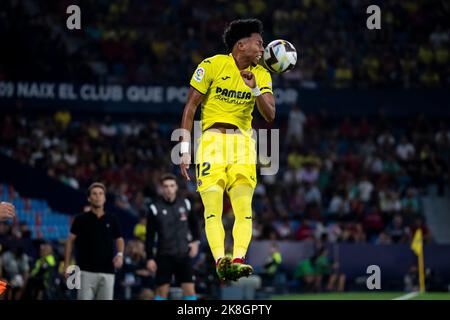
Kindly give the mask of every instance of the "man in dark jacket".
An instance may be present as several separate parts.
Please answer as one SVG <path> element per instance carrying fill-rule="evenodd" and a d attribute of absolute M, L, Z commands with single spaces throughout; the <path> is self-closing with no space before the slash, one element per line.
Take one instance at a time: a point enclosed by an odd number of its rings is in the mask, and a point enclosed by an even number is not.
<path fill-rule="evenodd" d="M 147 255 L 147 267 L 151 272 L 156 273 L 155 280 L 157 286 L 155 300 L 163 300 L 167 299 L 173 274 L 177 282 L 181 284 L 184 299 L 189 300 L 196 300 L 193 271 L 191 262 L 191 258 L 195 257 L 198 253 L 199 241 L 199 228 L 195 215 L 191 210 L 191 205 L 188 199 L 184 199 L 177 197 L 177 193 L 178 187 L 175 176 L 171 174 L 166 174 L 161 177 L 160 181 L 162 189 L 162 198 L 150 204 L 149 215 L 147 221 L 146 249 Z M 154 237 L 157 236 L 157 244 Z"/>

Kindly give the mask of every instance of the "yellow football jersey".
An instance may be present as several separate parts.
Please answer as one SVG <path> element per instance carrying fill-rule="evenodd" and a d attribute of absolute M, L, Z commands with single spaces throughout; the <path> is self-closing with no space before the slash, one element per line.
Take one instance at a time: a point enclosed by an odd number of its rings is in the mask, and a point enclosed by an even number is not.
<path fill-rule="evenodd" d="M 201 111 L 202 131 L 206 130 L 216 122 L 228 123 L 235 125 L 244 132 L 251 130 L 252 114 L 255 103 L 255 98 L 252 94 L 249 87 L 244 83 L 239 70 L 232 55 L 220 55 L 222 54 L 205 59 L 199 64 L 192 77 L 190 83 L 191 86 L 205 95 L 202 105 Z M 254 66 L 250 65 L 246 70 L 252 72 L 255 76 L 256 82 L 262 93 L 272 92 L 272 82 L 270 73 L 263 67 L 259 65 Z"/>

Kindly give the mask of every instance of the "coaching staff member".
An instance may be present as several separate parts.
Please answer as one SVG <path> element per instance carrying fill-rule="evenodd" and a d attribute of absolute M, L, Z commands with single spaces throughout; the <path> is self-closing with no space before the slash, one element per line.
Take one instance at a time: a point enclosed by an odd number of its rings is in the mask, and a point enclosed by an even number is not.
<path fill-rule="evenodd" d="M 66 275 L 74 245 L 76 262 L 81 271 L 81 287 L 78 291 L 78 300 L 113 300 L 115 273 L 115 268 L 121 268 L 123 263 L 124 240 L 122 236 L 117 218 L 104 210 L 106 187 L 101 183 L 95 182 L 88 189 L 88 200 L 90 204 L 91 210 L 77 215 L 74 220 L 66 243 L 64 259 Z M 114 254 L 114 244 L 118 253 Z"/>
<path fill-rule="evenodd" d="M 149 215 L 147 221 L 146 251 L 147 253 L 147 267 L 151 272 L 156 273 L 155 279 L 156 289 L 156 293 L 155 300 L 166 300 L 173 274 L 177 282 L 181 284 L 184 300 L 196 300 L 193 271 L 191 263 L 191 258 L 196 256 L 198 252 L 199 242 L 199 230 L 198 223 L 193 212 L 191 210 L 191 205 L 188 199 L 177 197 L 177 193 L 178 187 L 175 176 L 171 174 L 165 174 L 161 177 L 160 182 L 162 189 L 162 197 L 150 205 Z M 155 236 L 157 236 L 157 244 L 155 241 Z"/>

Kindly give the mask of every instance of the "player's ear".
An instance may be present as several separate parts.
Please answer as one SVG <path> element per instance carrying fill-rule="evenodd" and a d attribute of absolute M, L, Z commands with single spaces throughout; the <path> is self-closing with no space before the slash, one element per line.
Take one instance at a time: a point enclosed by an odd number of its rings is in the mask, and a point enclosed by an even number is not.
<path fill-rule="evenodd" d="M 236 44 L 237 46 L 238 51 L 239 50 L 245 50 L 246 42 L 244 39 L 239 40 Z"/>

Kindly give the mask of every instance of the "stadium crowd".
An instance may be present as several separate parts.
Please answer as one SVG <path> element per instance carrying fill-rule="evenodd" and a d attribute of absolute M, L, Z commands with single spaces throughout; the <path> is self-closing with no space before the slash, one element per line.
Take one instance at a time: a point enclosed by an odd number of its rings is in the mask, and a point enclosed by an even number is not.
<path fill-rule="evenodd" d="M 0 61 L 8 61 L 8 64 L 0 64 L 0 79 L 9 80 L 67 81 L 118 84 L 144 84 L 185 85 L 197 64 L 206 57 L 224 51 L 221 34 L 227 22 L 237 18 L 250 16 L 259 18 L 264 22 L 266 43 L 273 39 L 282 38 L 292 42 L 299 52 L 301 68 L 274 79 L 276 85 L 281 84 L 311 88 L 322 87 L 382 87 L 387 88 L 448 87 L 450 83 L 449 43 L 449 21 L 450 5 L 445 1 L 386 0 L 381 3 L 381 30 L 370 30 L 366 27 L 367 7 L 373 3 L 369 1 L 312 0 L 279 2 L 258 0 L 228 2 L 221 0 L 182 1 L 97 1 L 91 0 L 44 2 L 36 1 L 1 1 L 0 35 L 8 45 L 0 51 Z M 82 14 L 82 29 L 70 31 L 65 28 L 66 8 L 73 4 L 79 4 Z"/>
<path fill-rule="evenodd" d="M 332 118 L 322 111 L 306 115 L 295 105 L 286 119 L 278 120 L 281 131 L 280 169 L 276 176 L 260 176 L 253 203 L 254 213 L 253 239 L 288 240 L 299 240 L 311 239 L 319 242 L 325 237 L 329 243 L 347 242 L 385 244 L 410 242 L 416 229 L 421 228 L 427 242 L 433 240 L 424 220 L 420 196 L 429 193 L 444 195 L 449 184 L 448 170 L 450 161 L 450 130 L 444 122 L 419 115 L 406 122 L 402 119 L 389 118 L 381 114 L 372 118 Z M 159 194 L 158 177 L 165 172 L 177 172 L 177 167 L 171 164 L 170 151 L 175 144 L 169 140 L 171 130 L 177 127 L 177 123 L 161 119 L 149 119 L 112 118 L 98 119 L 72 115 L 69 111 L 61 110 L 55 113 L 33 117 L 19 114 L 2 118 L 0 122 L 1 153 L 45 172 L 74 188 L 84 189 L 93 181 L 104 181 L 115 204 L 140 218 L 134 233 L 135 239 L 128 241 L 125 253 L 124 267 L 118 279 L 116 295 L 121 298 L 148 298 L 152 296 L 153 280 L 144 267 L 145 255 L 143 248 L 148 202 Z M 60 274 L 55 273 L 49 290 L 39 290 L 49 276 L 45 268 L 47 259 L 56 265 L 62 255 L 61 243 L 56 242 L 50 247 L 32 240 L 27 224 L 8 225 L 1 223 L 0 228 L 0 243 L 12 243 L 6 239 L 23 239 L 17 250 L 4 245 L 2 251 L 3 276 L 19 288 L 10 294 L 27 297 L 45 294 L 66 298 L 71 293 L 57 289 L 63 281 Z M 210 292 L 218 285 L 211 276 L 209 251 L 205 246 L 195 262 L 199 291 Z M 196 213 L 202 215 L 201 203 L 193 182 L 187 183 L 180 180 L 182 196 L 190 198 Z M 225 197 L 224 206 L 225 229 L 230 240 L 233 217 L 230 201 Z M 27 280 L 34 275 L 41 280 L 32 282 L 39 288 L 27 287 Z M 296 272 L 301 275 L 311 268 L 303 263 Z M 317 287 L 314 281 L 310 280 L 310 291 Z"/>
<path fill-rule="evenodd" d="M 280 135 L 287 137 L 280 148 L 280 169 L 277 175 L 260 176 L 253 203 L 255 215 L 254 238 L 261 239 L 302 240 L 324 232 L 329 233 L 331 241 L 378 242 L 408 242 L 415 228 L 422 227 L 426 236 L 428 232 L 423 220 L 420 195 L 431 191 L 442 195 L 448 183 L 448 167 L 450 156 L 450 131 L 446 125 L 420 116 L 403 125 L 381 115 L 376 119 L 332 119 L 321 113 L 306 116 L 297 108 L 292 108 L 290 119 L 304 118 L 304 125 L 299 127 L 299 122 L 282 122 Z M 148 201 L 158 195 L 158 177 L 164 172 L 177 172 L 177 168 L 171 164 L 170 152 L 175 143 L 169 140 L 171 130 L 177 127 L 176 123 L 151 120 L 113 120 L 109 117 L 100 122 L 90 119 L 76 119 L 67 111 L 59 111 L 52 116 L 41 116 L 32 119 L 22 116 L 3 118 L 0 124 L 3 153 L 22 162 L 46 171 L 50 175 L 75 188 L 85 189 L 92 181 L 104 181 L 117 206 L 129 211 L 138 217 L 146 214 Z M 196 211 L 201 215 L 201 204 L 193 182 L 183 183 L 182 195 L 191 198 Z M 227 198 L 224 207 L 224 218 L 232 224 L 232 208 Z"/>
<path fill-rule="evenodd" d="M 371 1 L 306 0 L 298 1 L 252 0 L 248 1 L 200 0 L 193 5 L 190 1 L 66 0 L 54 1 L 0 1 L 0 35 L 6 45 L 0 52 L 0 77 L 0 81 L 60 81 L 76 83 L 186 85 L 195 67 L 203 58 L 224 51 L 220 36 L 226 23 L 238 17 L 258 17 L 265 23 L 265 42 L 278 38 L 288 39 L 298 50 L 300 68 L 274 78 L 274 85 L 309 88 L 448 88 L 450 84 L 450 26 L 448 18 L 450 7 L 449 1 L 386 0 L 382 2 L 382 29 L 374 32 L 366 28 L 366 9 Z M 263 240 L 322 241 L 385 244 L 410 242 L 415 230 L 421 228 L 427 242 L 434 241 L 425 221 L 420 196 L 428 193 L 443 195 L 449 187 L 450 149 L 450 128 L 445 122 L 420 115 L 406 119 L 390 118 L 382 114 L 372 118 L 330 117 L 323 110 L 305 114 L 294 105 L 288 117 L 276 120 L 275 128 L 281 128 L 280 169 L 276 176 L 259 176 L 253 203 L 254 215 L 253 238 Z M 114 204 L 139 218 L 133 238 L 127 241 L 123 267 L 117 276 L 115 298 L 152 298 L 153 280 L 145 266 L 146 259 L 143 244 L 149 202 L 160 194 L 158 179 L 165 172 L 179 173 L 169 157 L 174 143 L 168 138 L 180 119 L 119 117 L 75 115 L 62 109 L 52 115 L 9 114 L 0 119 L 0 152 L 47 174 L 76 189 L 84 190 L 94 181 L 104 181 Z M 25 222 L 11 224 L 0 222 L 0 279 L 6 279 L 11 287 L 4 299 L 36 298 L 53 299 L 74 298 L 64 286 L 61 242 L 34 238 Z M 314 264 L 323 270 L 332 270 L 333 276 L 327 286 L 343 289 L 345 280 L 326 258 L 326 249 L 319 248 L 313 257 L 299 263 L 293 277 L 303 278 L 312 291 L 317 289 L 317 279 L 308 277 Z M 194 263 L 197 291 L 213 296 L 218 284 L 214 274 L 214 265 L 203 234 L 203 247 Z M 68 31 L 65 27 L 66 7 L 77 3 L 82 9 L 82 30 Z M 202 207 L 194 182 L 187 183 L 180 180 L 180 195 L 192 199 L 193 211 L 202 217 Z M 224 202 L 225 227 L 230 240 L 233 217 L 231 205 L 227 197 Z M 274 248 L 268 264 L 269 279 L 280 263 L 281 255 Z"/>

